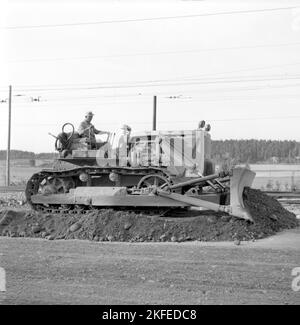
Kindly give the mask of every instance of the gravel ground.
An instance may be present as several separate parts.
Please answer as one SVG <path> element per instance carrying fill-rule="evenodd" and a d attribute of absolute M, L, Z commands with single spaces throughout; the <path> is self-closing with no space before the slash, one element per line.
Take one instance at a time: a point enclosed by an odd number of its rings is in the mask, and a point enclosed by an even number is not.
<path fill-rule="evenodd" d="M 300 217 L 300 199 L 298 203 L 282 203 L 282 206 L 289 211 L 295 214 L 298 220 Z"/>
<path fill-rule="evenodd" d="M 0 192 L 0 208 L 8 207 L 12 208 L 13 207 L 18 207 L 29 208 L 29 206 L 26 202 L 25 193 L 20 191 L 21 192 Z"/>
<path fill-rule="evenodd" d="M 239 247 L 229 242 L 207 243 L 196 242 L 178 243 L 126 243 L 94 242 L 78 240 L 58 241 L 46 241 L 41 239 L 0 237 L 0 265 L 6 269 L 7 291 L 0 294 L 0 303 L 7 304 L 209 304 L 300 304 L 300 291 L 296 292 L 291 289 L 292 278 L 291 274 L 292 268 L 300 266 L 300 229 L 253 242 L 242 242 Z"/>

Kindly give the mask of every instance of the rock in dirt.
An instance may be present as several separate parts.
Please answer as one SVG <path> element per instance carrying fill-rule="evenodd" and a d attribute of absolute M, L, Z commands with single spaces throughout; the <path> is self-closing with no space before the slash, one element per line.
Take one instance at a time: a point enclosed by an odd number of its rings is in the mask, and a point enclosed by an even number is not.
<path fill-rule="evenodd" d="M 13 211 L 7 210 L 9 211 L 4 211 L 4 212 L 1 217 L 0 220 L 0 226 L 7 226 L 13 221 L 16 216 L 16 213 Z"/>
<path fill-rule="evenodd" d="M 40 231 L 44 229 L 39 225 L 36 225 L 32 227 L 32 231 L 33 233 L 37 233 L 42 232 Z"/>
<path fill-rule="evenodd" d="M 158 238 L 162 241 L 166 240 L 166 236 L 167 238 L 166 234 L 164 234 L 162 235 Z"/>
<path fill-rule="evenodd" d="M 69 229 L 71 231 L 69 232 L 74 232 L 81 228 L 81 224 L 80 223 L 76 223 L 72 225 L 71 225 Z"/>
<path fill-rule="evenodd" d="M 129 230 L 132 226 L 132 224 L 128 222 L 126 222 L 124 226 L 125 231 L 126 230 Z"/>
<path fill-rule="evenodd" d="M 44 238 L 49 235 L 48 234 L 48 233 L 44 231 L 42 232 L 41 233 L 41 237 Z"/>

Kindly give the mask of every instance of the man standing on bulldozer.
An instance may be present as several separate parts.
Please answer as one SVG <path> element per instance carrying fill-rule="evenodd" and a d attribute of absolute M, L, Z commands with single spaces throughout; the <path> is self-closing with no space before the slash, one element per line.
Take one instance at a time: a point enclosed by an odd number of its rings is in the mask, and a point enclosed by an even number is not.
<path fill-rule="evenodd" d="M 96 140 L 95 134 L 109 134 L 109 132 L 105 131 L 101 131 L 97 130 L 91 122 L 93 118 L 94 114 L 90 111 L 86 113 L 85 120 L 79 124 L 78 133 L 81 137 L 86 137 L 89 141 L 92 149 L 97 149 Z"/>

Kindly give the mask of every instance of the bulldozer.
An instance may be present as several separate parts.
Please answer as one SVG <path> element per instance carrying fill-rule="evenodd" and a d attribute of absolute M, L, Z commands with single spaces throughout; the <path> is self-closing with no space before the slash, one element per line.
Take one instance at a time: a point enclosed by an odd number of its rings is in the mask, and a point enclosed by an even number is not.
<path fill-rule="evenodd" d="M 70 123 L 63 124 L 61 133 L 55 137 L 55 148 L 58 152 L 56 168 L 42 170 L 31 177 L 26 185 L 26 195 L 27 201 L 34 210 L 55 213 L 84 213 L 92 209 L 102 209 L 106 208 L 151 211 L 160 211 L 163 215 L 164 211 L 176 210 L 205 209 L 223 213 L 246 220 L 253 221 L 243 202 L 243 192 L 246 187 L 251 187 L 255 173 L 248 168 L 238 167 L 226 171 L 222 170 L 217 171 L 211 158 L 211 127 L 201 120 L 195 129 L 189 130 L 157 131 L 158 130 L 133 132 L 128 125 L 109 133 L 105 139 L 97 139 L 96 143 L 92 143 L 89 137 L 82 137 L 74 130 L 74 126 Z M 66 132 L 67 126 L 72 131 Z"/>

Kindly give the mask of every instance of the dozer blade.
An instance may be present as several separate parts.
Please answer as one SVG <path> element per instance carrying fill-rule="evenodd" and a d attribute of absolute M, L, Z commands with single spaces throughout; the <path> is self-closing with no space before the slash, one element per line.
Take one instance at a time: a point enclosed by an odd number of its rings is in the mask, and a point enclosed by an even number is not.
<path fill-rule="evenodd" d="M 237 217 L 247 220 L 253 221 L 252 217 L 245 207 L 243 199 L 243 192 L 245 187 L 251 187 L 253 181 L 255 177 L 256 173 L 247 168 L 238 167 L 233 169 L 233 173 L 230 179 L 230 210 L 231 208 L 230 214 Z"/>

